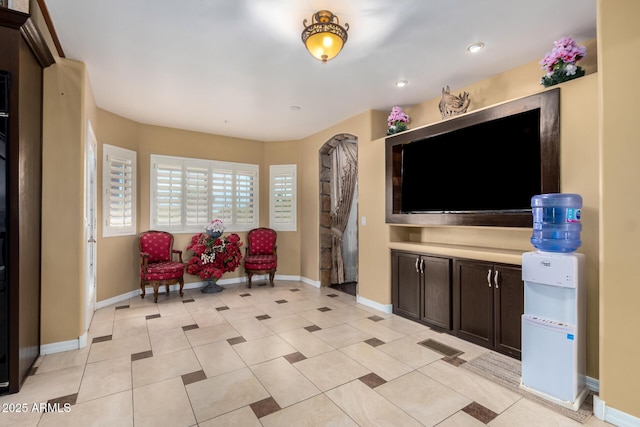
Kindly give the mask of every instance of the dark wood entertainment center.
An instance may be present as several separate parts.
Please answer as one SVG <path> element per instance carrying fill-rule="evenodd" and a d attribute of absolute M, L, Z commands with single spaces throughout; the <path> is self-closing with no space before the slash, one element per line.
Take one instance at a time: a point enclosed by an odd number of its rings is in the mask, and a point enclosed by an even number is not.
<path fill-rule="evenodd" d="M 391 242 L 392 303 L 394 313 L 518 359 L 521 353 L 521 316 L 524 311 L 524 287 L 521 276 L 521 251 L 515 250 L 441 244 L 417 241 L 413 238 L 401 238 Z M 386 223 L 392 227 L 392 234 L 403 234 L 405 230 L 414 230 L 418 227 L 452 226 L 532 228 L 532 216 L 530 211 L 456 212 L 430 212 L 408 213 L 402 211 L 402 149 L 404 144 L 415 142 L 422 143 L 432 137 L 482 123 L 532 110 L 539 110 L 540 166 L 540 194 L 560 192 L 559 89 L 556 88 L 413 130 L 386 137 Z M 478 141 L 479 145 L 490 142 Z M 431 182 L 424 185 L 439 185 Z"/>

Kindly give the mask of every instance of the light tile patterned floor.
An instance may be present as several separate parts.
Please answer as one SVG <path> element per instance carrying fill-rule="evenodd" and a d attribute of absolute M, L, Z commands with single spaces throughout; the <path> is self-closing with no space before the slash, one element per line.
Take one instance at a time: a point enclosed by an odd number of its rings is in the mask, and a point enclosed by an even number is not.
<path fill-rule="evenodd" d="M 203 294 L 197 289 L 187 290 L 182 298 L 175 292 L 160 296 L 158 303 L 137 297 L 99 310 L 94 315 L 87 348 L 40 357 L 34 374 L 28 378 L 19 394 L 0 396 L 0 426 L 193 426 L 421 426 L 572 426 L 578 423 L 462 368 L 457 365 L 488 350 L 394 315 L 385 314 L 359 304 L 354 297 L 330 288 L 318 289 L 299 282 L 276 281 L 276 287 L 233 285 L 216 294 Z M 454 361 L 416 343 L 430 338 L 465 352 Z M 596 427 L 608 425 L 592 416 L 585 425 Z"/>

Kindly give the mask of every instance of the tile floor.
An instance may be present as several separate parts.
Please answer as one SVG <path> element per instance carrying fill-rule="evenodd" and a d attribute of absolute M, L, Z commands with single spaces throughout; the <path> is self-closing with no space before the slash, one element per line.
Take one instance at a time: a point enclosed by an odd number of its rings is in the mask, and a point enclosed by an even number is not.
<path fill-rule="evenodd" d="M 318 289 L 300 282 L 276 281 L 276 287 L 233 285 L 216 294 L 202 294 L 198 289 L 186 290 L 183 299 L 175 292 L 160 295 L 158 303 L 137 297 L 97 310 L 91 325 L 89 343 L 84 349 L 46 355 L 38 359 L 34 374 L 28 377 L 20 393 L 0 397 L 0 425 L 25 426 L 279 426 L 509 426 L 572 426 L 578 423 L 458 366 L 488 350 L 413 322 L 357 304 L 354 296 L 329 288 Z M 464 352 L 453 360 L 417 344 L 430 338 Z M 596 427 L 609 425 L 592 416 L 585 425 Z"/>

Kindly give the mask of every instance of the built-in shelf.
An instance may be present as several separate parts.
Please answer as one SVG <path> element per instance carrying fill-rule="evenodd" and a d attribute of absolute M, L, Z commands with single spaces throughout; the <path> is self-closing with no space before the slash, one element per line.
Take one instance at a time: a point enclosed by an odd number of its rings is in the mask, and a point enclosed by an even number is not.
<path fill-rule="evenodd" d="M 520 250 L 509 250 L 472 246 L 439 244 L 403 241 L 404 242 L 388 242 L 389 249 L 401 250 L 447 256 L 455 258 L 463 258 L 486 261 L 508 264 L 518 265 L 522 265 L 522 254 L 528 251 Z"/>

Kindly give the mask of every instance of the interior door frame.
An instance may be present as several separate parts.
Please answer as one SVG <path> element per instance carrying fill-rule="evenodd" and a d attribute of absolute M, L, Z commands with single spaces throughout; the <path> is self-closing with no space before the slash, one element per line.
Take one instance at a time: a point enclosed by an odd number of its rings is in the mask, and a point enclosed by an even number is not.
<path fill-rule="evenodd" d="M 97 236 L 97 140 L 90 120 L 87 118 L 86 127 L 85 174 L 85 235 L 87 240 L 85 250 L 85 299 L 84 328 L 85 332 L 89 330 L 92 318 L 95 311 L 97 282 L 97 244 L 96 240 Z"/>

